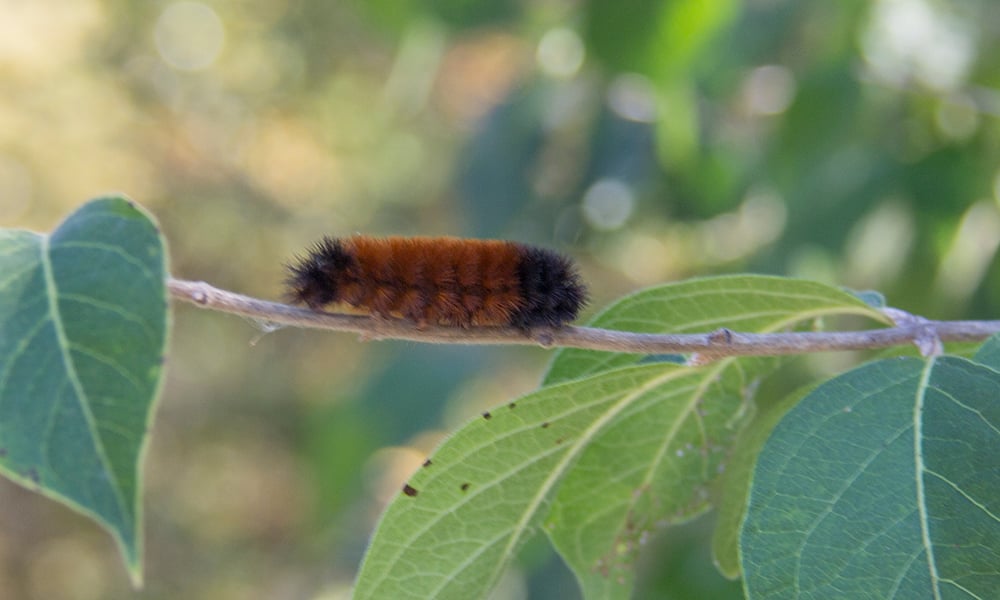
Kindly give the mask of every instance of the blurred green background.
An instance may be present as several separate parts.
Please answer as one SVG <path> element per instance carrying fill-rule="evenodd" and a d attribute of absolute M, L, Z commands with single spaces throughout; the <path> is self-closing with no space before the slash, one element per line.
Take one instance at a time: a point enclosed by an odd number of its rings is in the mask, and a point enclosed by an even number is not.
<path fill-rule="evenodd" d="M 593 291 L 590 313 L 626 292 L 665 281 L 714 273 L 748 271 L 794 275 L 886 293 L 890 304 L 934 318 L 996 318 L 1000 301 L 1000 126 L 1000 4 L 987 0 L 691 0 L 428 2 L 285 0 L 154 1 L 94 0 L 7 0 L 0 21 L 0 225 L 48 230 L 84 200 L 108 191 L 123 191 L 156 213 L 170 245 L 172 274 L 263 298 L 280 297 L 283 264 L 323 234 L 441 234 L 509 238 L 553 247 L 577 257 Z M 40 599 L 165 598 L 253 599 L 344 598 L 381 507 L 438 441 L 472 415 L 534 388 L 550 354 L 531 348 L 450 348 L 391 342 L 363 343 L 349 335 L 287 329 L 265 334 L 252 322 L 176 304 L 169 372 L 145 464 L 146 589 L 132 593 L 111 539 L 86 519 L 6 482 L 0 482 L 0 597 Z M 706 544 L 710 516 L 652 542 L 643 561 L 640 598 L 739 598 L 741 588 L 714 573 Z M 542 541 L 529 546 L 494 598 L 579 598 L 572 577 Z M 851 356 L 801 361 L 801 368 L 844 368 Z"/>

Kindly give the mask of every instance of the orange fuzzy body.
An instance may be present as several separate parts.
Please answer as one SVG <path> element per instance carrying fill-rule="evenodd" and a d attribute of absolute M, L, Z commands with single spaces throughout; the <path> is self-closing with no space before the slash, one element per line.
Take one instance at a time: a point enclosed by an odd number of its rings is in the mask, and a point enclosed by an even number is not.
<path fill-rule="evenodd" d="M 574 318 L 585 300 L 586 292 L 569 260 L 551 251 L 507 241 L 452 238 L 423 238 L 355 236 L 341 239 L 325 238 L 310 250 L 309 255 L 290 268 L 289 299 L 317 309 L 340 303 L 386 318 L 405 318 L 421 325 L 432 324 L 462 326 L 557 326 Z"/>

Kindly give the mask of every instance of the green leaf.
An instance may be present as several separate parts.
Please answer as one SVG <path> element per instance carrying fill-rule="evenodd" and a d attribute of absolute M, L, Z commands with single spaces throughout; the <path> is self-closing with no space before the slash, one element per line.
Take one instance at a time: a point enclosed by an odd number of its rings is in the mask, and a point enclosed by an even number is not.
<path fill-rule="evenodd" d="M 789 413 L 775 429 L 759 457 L 741 538 L 742 561 L 748 598 L 887 598 L 994 597 L 1000 582 L 1000 448 L 1000 372 L 962 358 L 944 357 L 926 362 L 911 358 L 891 359 L 865 365 L 821 385 Z"/>
<path fill-rule="evenodd" d="M 135 584 L 141 583 L 142 542 L 139 463 L 145 446 L 152 407 L 160 387 L 168 321 L 165 254 L 160 233 L 145 211 L 123 197 L 110 197 L 93 200 L 71 215 L 49 236 L 18 230 L 0 230 L 0 472 L 19 483 L 55 499 L 92 518 L 109 530 L 119 545 Z"/>
<path fill-rule="evenodd" d="M 963 595 L 986 598 L 1000 590 L 1000 425 L 1000 373 L 988 367 L 955 357 L 943 357 L 934 364 L 927 381 L 923 402 L 917 406 L 920 416 L 918 431 L 922 461 L 920 471 L 926 508 L 926 536 L 931 542 L 931 563 L 935 569 L 936 587 L 946 596 Z"/>
<path fill-rule="evenodd" d="M 556 486 L 601 428 L 622 413 L 677 394 L 689 388 L 698 377 L 692 370 L 668 364 L 656 364 L 618 370 L 593 378 L 545 388 L 495 410 L 468 424 L 443 443 L 386 510 L 376 531 L 358 577 L 354 598 L 451 598 L 460 599 L 485 597 L 524 542 L 536 533 L 548 511 Z"/>
<path fill-rule="evenodd" d="M 736 275 L 695 279 L 649 288 L 622 298 L 594 317 L 588 325 L 600 328 L 645 333 L 687 333 L 710 332 L 723 327 L 742 332 L 770 332 L 782 330 L 809 320 L 836 314 L 851 314 L 865 316 L 887 324 L 887 319 L 863 300 L 846 291 L 820 283 L 798 279 L 755 275 Z M 547 385 L 642 361 L 643 355 L 621 354 L 575 349 L 563 349 L 557 352 L 545 378 Z"/>
<path fill-rule="evenodd" d="M 722 360 L 690 372 L 690 386 L 682 389 L 674 385 L 670 393 L 630 407 L 594 436 L 572 471 L 566 475 L 556 498 L 545 530 L 578 579 L 588 598 L 628 598 L 632 590 L 636 560 L 643 542 L 660 526 L 684 522 L 706 511 L 716 502 L 721 479 L 735 460 L 736 467 L 747 466 L 732 458 L 736 437 L 755 411 L 752 397 L 758 381 L 780 363 L 774 358 L 748 357 Z M 786 329 L 824 316 L 847 314 L 880 315 L 851 294 L 813 282 L 773 277 L 737 276 L 686 281 L 644 291 L 620 301 L 595 319 L 594 325 L 639 331 L 668 332 L 710 331 L 723 326 L 746 332 L 766 332 Z M 643 360 L 643 356 L 591 353 L 568 350 L 555 359 L 552 370 L 559 379 Z M 725 492 L 744 502 L 749 478 L 735 475 Z M 738 519 L 719 525 L 730 528 L 728 553 L 734 556 Z"/>

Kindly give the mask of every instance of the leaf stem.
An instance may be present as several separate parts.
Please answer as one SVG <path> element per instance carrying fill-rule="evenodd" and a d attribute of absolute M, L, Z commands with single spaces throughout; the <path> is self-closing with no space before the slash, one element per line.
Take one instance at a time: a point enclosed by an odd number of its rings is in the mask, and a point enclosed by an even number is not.
<path fill-rule="evenodd" d="M 859 331 L 795 332 L 758 334 L 733 332 L 725 329 L 693 334 L 649 334 L 573 326 L 565 326 L 559 329 L 539 328 L 527 331 L 514 327 L 483 327 L 463 328 L 440 326 L 419 326 L 408 321 L 361 315 L 327 313 L 259 299 L 219 289 L 206 283 L 172 279 L 168 281 L 169 292 L 174 298 L 208 309 L 239 315 L 275 325 L 353 332 L 367 340 L 398 339 L 429 343 L 512 345 L 539 345 L 545 347 L 568 347 L 604 351 L 648 354 L 697 353 L 699 363 L 730 356 L 799 354 L 813 352 L 876 349 L 913 343 L 922 349 L 929 335 L 940 341 L 981 341 L 1000 331 L 1000 320 L 984 321 L 936 321 L 921 319 L 900 319 L 894 327 Z"/>

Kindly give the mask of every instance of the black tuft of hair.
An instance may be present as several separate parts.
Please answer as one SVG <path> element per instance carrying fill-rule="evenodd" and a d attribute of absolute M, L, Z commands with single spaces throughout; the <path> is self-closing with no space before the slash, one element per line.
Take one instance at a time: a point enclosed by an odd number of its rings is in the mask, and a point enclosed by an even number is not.
<path fill-rule="evenodd" d="M 569 259 L 551 250 L 523 245 L 518 274 L 525 305 L 512 316 L 512 325 L 526 329 L 539 326 L 559 327 L 565 323 L 574 320 L 587 301 L 587 290 L 573 264 Z"/>
<path fill-rule="evenodd" d="M 345 248 L 341 241 L 330 237 L 325 237 L 308 250 L 308 254 L 293 264 L 287 266 L 288 276 L 285 282 L 287 287 L 286 297 L 289 302 L 308 305 L 311 309 L 319 309 L 325 305 L 339 300 L 339 292 L 337 284 L 343 271 L 354 264 L 355 258 Z"/>

